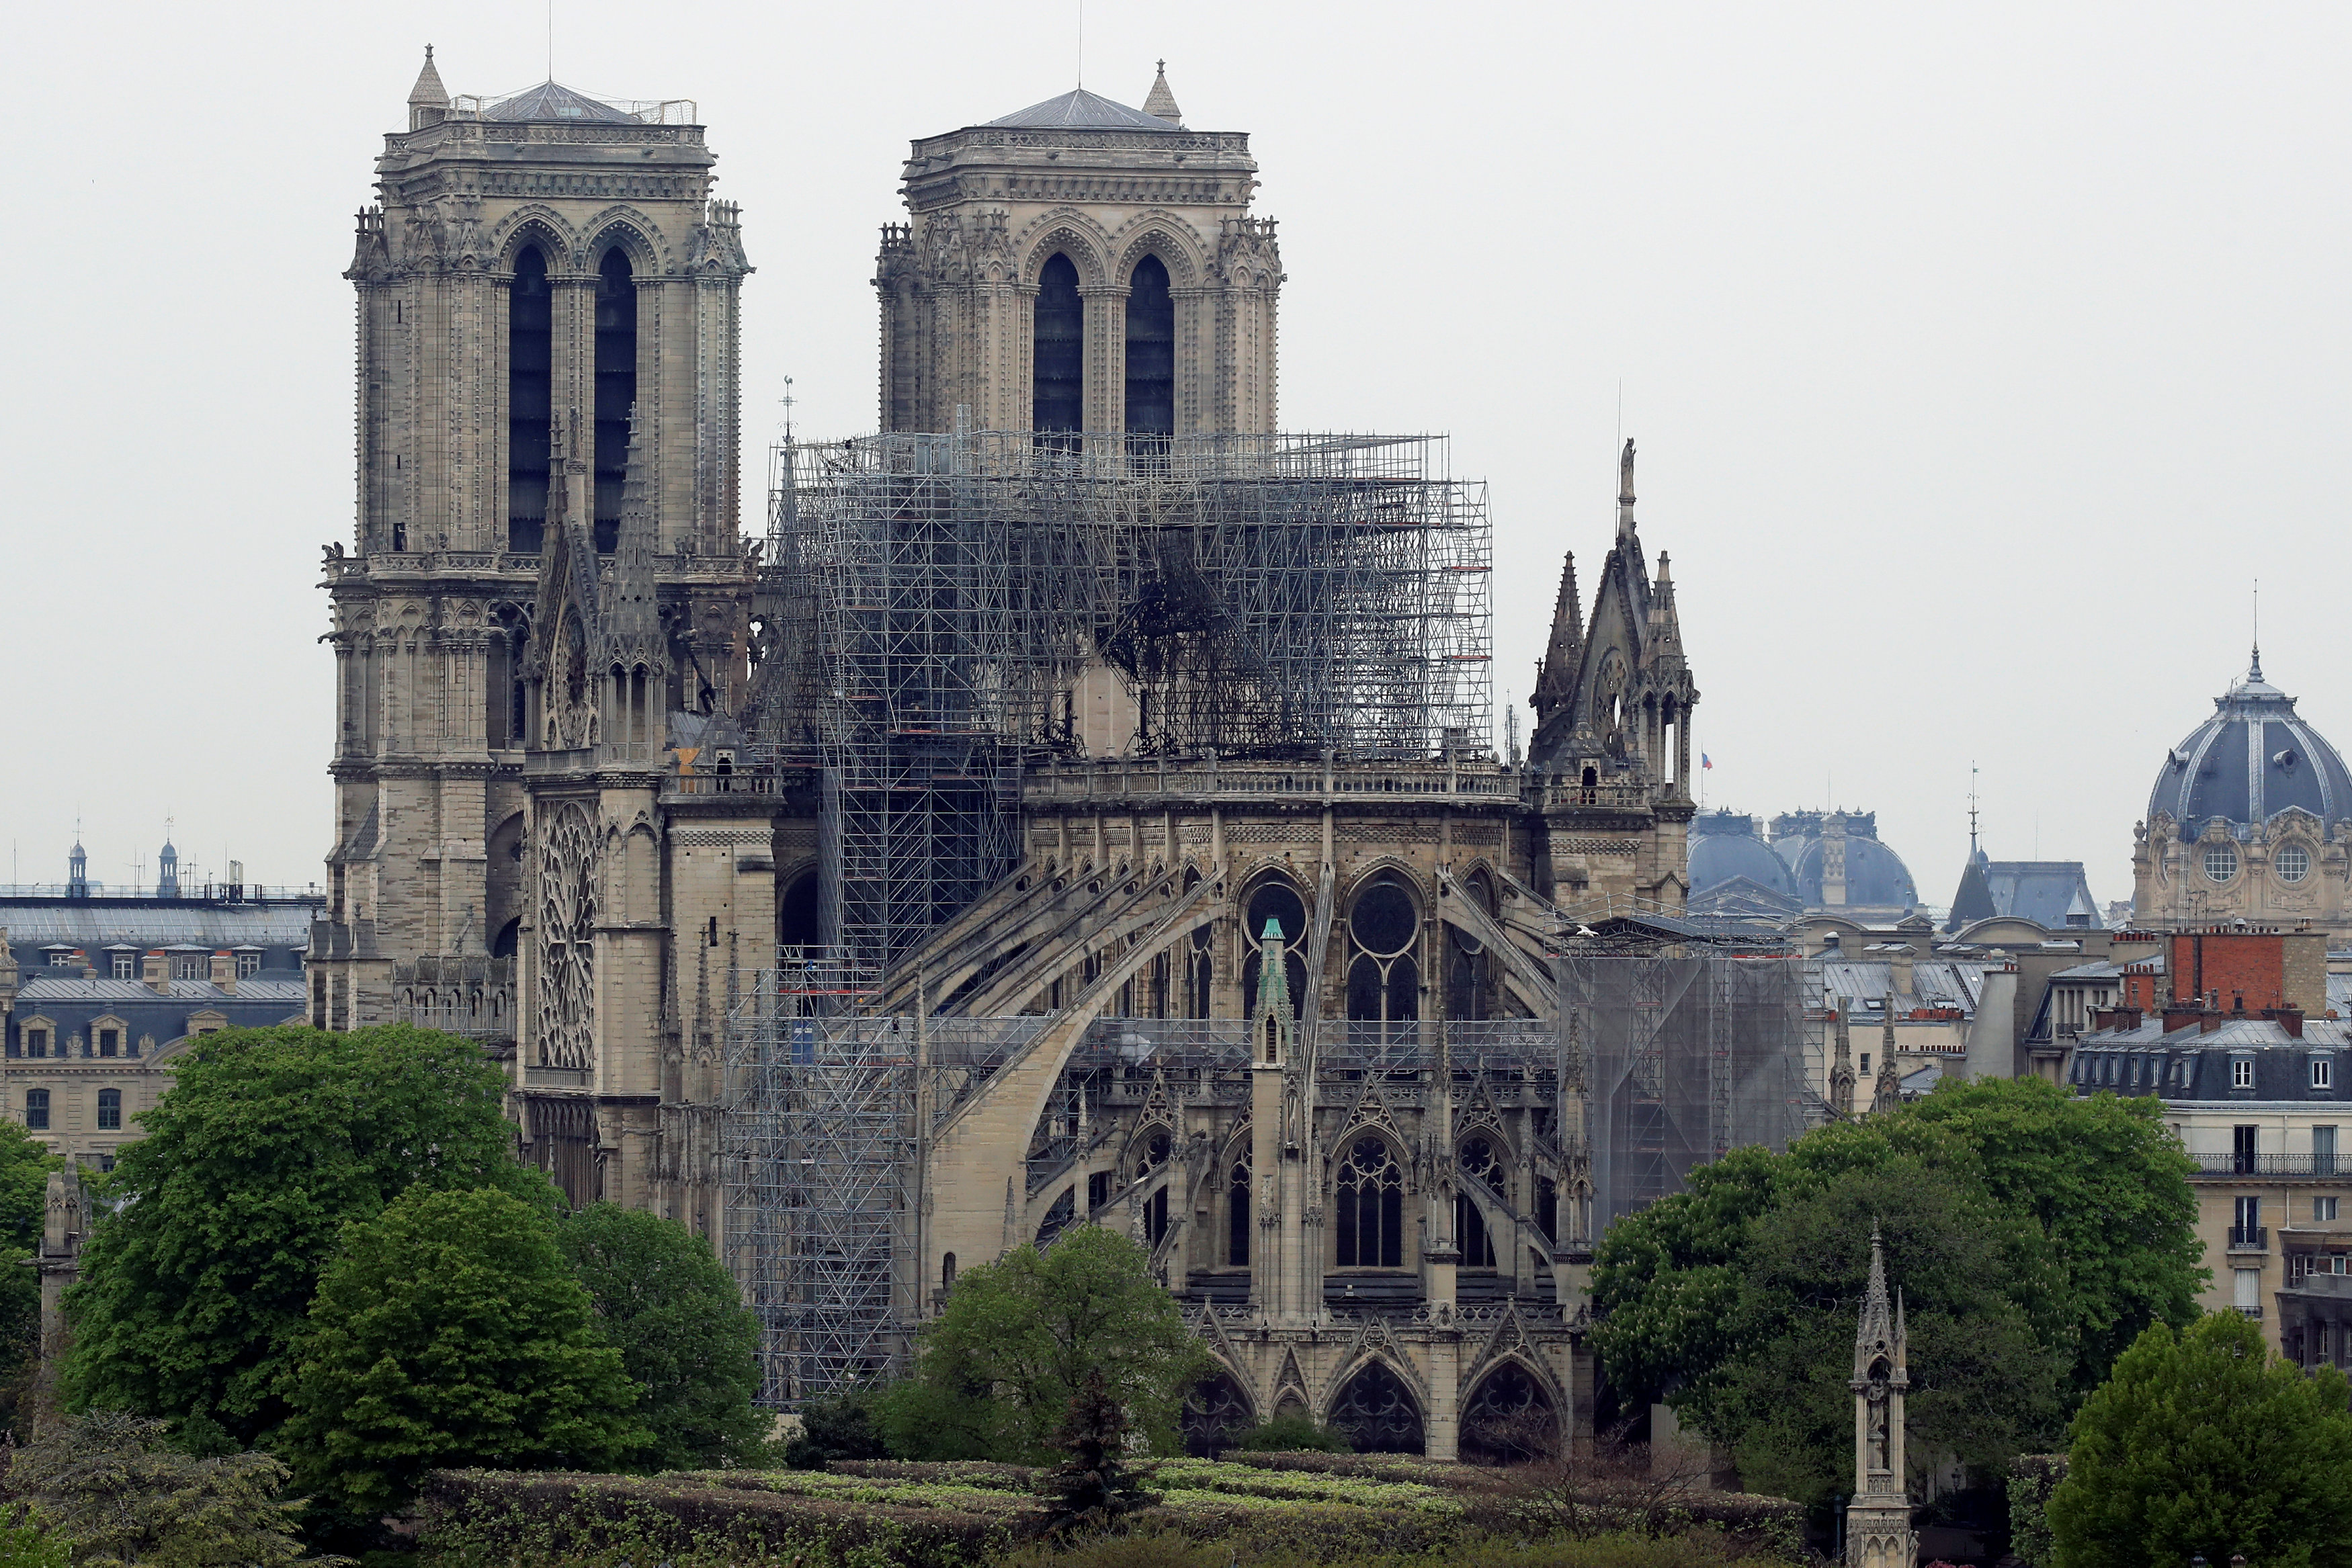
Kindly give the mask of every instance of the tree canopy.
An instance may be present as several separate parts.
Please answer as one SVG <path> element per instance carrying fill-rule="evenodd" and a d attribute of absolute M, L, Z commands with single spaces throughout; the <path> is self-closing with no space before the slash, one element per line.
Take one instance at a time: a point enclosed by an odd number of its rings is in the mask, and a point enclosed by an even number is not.
<path fill-rule="evenodd" d="M 280 1500 L 288 1468 L 267 1453 L 242 1453 L 200 1459 L 170 1445 L 164 1423 L 118 1411 L 103 1411 L 45 1423 L 41 1437 L 16 1456 L 5 1477 L 10 1492 L 35 1504 L 39 1523 L 55 1532 L 50 1541 L 69 1542 L 74 1563 L 153 1563 L 277 1568 L 302 1560 L 304 1548 L 295 1528 L 300 1502 Z M 18 1542 L 28 1561 L 41 1560 L 29 1543 Z"/>
<path fill-rule="evenodd" d="M 551 1214 L 497 1189 L 446 1192 L 417 1186 L 370 1219 L 347 1226 L 341 1249 L 323 1273 L 297 1353 L 292 1412 L 284 1430 L 300 1484 L 345 1518 L 368 1521 L 407 1500 L 423 1470 L 446 1467 L 598 1469 L 614 1467 L 646 1446 L 650 1435 L 636 1417 L 640 1393 L 623 1370 L 622 1356 L 598 1332 L 590 1296 L 561 1256 Z"/>
<path fill-rule="evenodd" d="M 2116 1361 L 2112 1377 L 2091 1396 L 2074 1419 L 2067 1473 L 2046 1505 L 2056 1568 L 2184 1568 L 2193 1555 L 2219 1564 L 2239 1555 L 2265 1568 L 2341 1568 L 2352 1553 L 2352 1418 L 2347 1378 L 2331 1366 L 2309 1374 L 2268 1353 L 2259 1330 L 2235 1312 L 2211 1313 L 2178 1333 L 2162 1322 L 2150 1327 Z"/>
<path fill-rule="evenodd" d="M 103 1188 L 110 1200 L 81 1258 L 82 1281 L 67 1297 L 76 1335 L 65 1377 L 76 1407 L 117 1406 L 219 1427 L 240 1446 L 251 1446 L 285 1418 L 288 1354 L 346 1223 L 371 1218 L 410 1186 L 551 1191 L 511 1158 L 512 1129 L 501 1115 L 502 1077 L 468 1040 L 401 1025 L 341 1033 L 295 1027 L 217 1031 L 194 1043 Z"/>
<path fill-rule="evenodd" d="M 1687 1190 L 1612 1225 L 1595 1258 L 1596 1347 L 1622 1398 L 1668 1401 L 1682 1417 L 1734 1450 L 1747 1485 L 1818 1502 L 1851 1484 L 1851 1350 L 1874 1223 L 1883 1228 L 1890 1271 L 1908 1307 L 1913 1457 L 1949 1454 L 1983 1469 L 2056 1437 L 2069 1407 L 2105 1374 L 2123 1331 L 2191 1320 L 2200 1273 L 2185 1163 L 2146 1102 L 2075 1099 L 2037 1081 L 1953 1084 L 1895 1113 L 1817 1129 L 1782 1154 L 1749 1147 L 1694 1172 Z"/>
<path fill-rule="evenodd" d="M 883 1422 L 892 1452 L 911 1458 L 977 1458 L 1039 1463 L 1054 1454 L 1053 1436 L 1090 1373 L 1099 1371 L 1109 1392 L 1160 1451 L 1171 1451 L 1183 1394 L 1206 1362 L 1171 1296 L 1152 1279 L 1145 1249 L 1127 1236 L 1095 1225 L 1066 1230 L 1044 1253 L 1027 1244 L 996 1262 L 960 1272 L 941 1313 L 922 1327 L 915 1376 L 891 1389 L 883 1401 Z"/>
<path fill-rule="evenodd" d="M 766 1422 L 751 1405 L 760 1382 L 757 1324 L 741 1301 L 739 1290 L 705 1239 L 660 1216 L 599 1202 L 568 1215 L 557 1228 L 562 1250 L 592 1298 L 601 1333 L 621 1354 L 624 1370 L 641 1390 L 636 1416 L 649 1435 L 649 1446 L 635 1461 L 656 1469 L 709 1469 L 750 1462 L 764 1452 Z"/>
<path fill-rule="evenodd" d="M 16 1248 L 28 1253 L 37 1248 L 45 1228 L 47 1180 L 49 1172 L 65 1169 L 66 1162 L 16 1122 L 0 1119 L 0 1248 Z"/>

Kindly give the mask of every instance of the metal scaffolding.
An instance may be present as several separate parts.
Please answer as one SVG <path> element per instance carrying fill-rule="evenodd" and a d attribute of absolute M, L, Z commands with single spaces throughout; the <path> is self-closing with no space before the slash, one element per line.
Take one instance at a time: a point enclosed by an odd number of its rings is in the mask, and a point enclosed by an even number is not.
<path fill-rule="evenodd" d="M 1482 755 L 1491 749 L 1491 538 L 1484 486 L 1448 476 L 1443 440 L 1339 435 L 1049 436 L 1020 433 L 882 435 L 778 450 L 759 598 L 751 730 L 758 762 L 814 768 L 821 782 L 819 925 L 825 944 L 739 976 L 728 1036 L 729 1257 L 762 1327 L 766 1402 L 795 1404 L 869 1375 L 902 1354 L 916 1312 L 912 1226 L 923 1140 L 1050 1019 L 877 1017 L 884 978 L 929 932 L 975 901 L 1016 862 L 1023 769 L 1099 748 L 1164 759 L 1417 759 Z M 1072 1073 L 1078 1087 L 1135 1067 L 1137 1044 L 1157 1061 L 1246 1058 L 1238 1026 L 1204 1026 L 1189 1047 L 1166 1022 L 1115 1019 L 1091 1030 Z M 1380 1065 L 1414 1054 L 1411 1040 L 1344 1034 L 1329 1051 Z M 1050 1117 L 1034 1159 L 1051 1163 L 1071 1124 Z"/>
<path fill-rule="evenodd" d="M 1802 961 L 1791 955 L 1711 952 L 1696 943 L 1633 952 L 1572 950 L 1553 958 L 1559 979 L 1559 1036 L 1585 1082 L 1596 1229 L 1682 1189 L 1694 1167 L 1750 1144 L 1782 1149 L 1813 1123 L 1816 1098 L 1807 1076 Z"/>
<path fill-rule="evenodd" d="M 778 966 L 738 973 L 729 1019 L 721 1154 L 729 1184 L 728 1258 L 761 1330 L 762 1403 L 786 1405 L 855 1383 L 886 1369 L 900 1353 L 895 1334 L 907 1184 L 913 1162 L 915 1039 L 904 1019 L 865 1016 L 857 1003 L 872 992 L 872 970 L 812 951 L 793 949 L 782 952 Z"/>
<path fill-rule="evenodd" d="M 1484 485 L 1449 477 L 1442 438 L 1204 434 L 1149 441 L 994 432 L 955 435 L 898 434 L 788 447 L 779 454 L 763 585 L 758 742 L 768 753 L 823 768 L 826 941 L 887 967 L 1003 874 L 1016 856 L 1019 771 L 1026 762 L 1085 750 L 1089 727 L 1135 756 L 1412 759 L 1491 748 L 1491 538 Z"/>

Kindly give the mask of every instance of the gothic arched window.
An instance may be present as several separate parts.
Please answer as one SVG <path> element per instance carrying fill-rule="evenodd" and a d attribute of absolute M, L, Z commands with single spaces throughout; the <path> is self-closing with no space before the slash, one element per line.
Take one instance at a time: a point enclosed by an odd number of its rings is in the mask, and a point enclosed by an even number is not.
<path fill-rule="evenodd" d="M 1073 433 L 1083 428 L 1084 304 L 1078 291 L 1078 272 L 1068 256 L 1057 253 L 1043 267 L 1034 307 L 1033 371 L 1033 428 L 1039 433 Z"/>
<path fill-rule="evenodd" d="M 551 298 L 544 257 L 536 246 L 525 247 L 517 259 L 509 298 L 509 549 L 526 554 L 542 549 L 545 510 L 550 476 L 550 437 L 551 413 Z"/>
<path fill-rule="evenodd" d="M 1157 256 L 1148 256 L 1138 263 L 1131 276 L 1126 314 L 1126 430 L 1132 435 L 1168 437 L 1174 430 L 1174 317 L 1168 269 Z"/>
<path fill-rule="evenodd" d="M 599 553 L 612 553 L 616 548 L 624 487 L 631 411 L 636 398 L 637 303 L 632 266 L 625 250 L 617 245 L 606 250 L 600 266 L 595 305 L 594 368 L 594 543 Z"/>
<path fill-rule="evenodd" d="M 1419 970 L 1412 954 L 1419 927 L 1418 905 L 1402 876 L 1386 873 L 1358 894 L 1348 921 L 1351 956 L 1348 982 L 1348 1018 L 1353 1021 L 1392 1024 L 1418 1019 Z"/>
<path fill-rule="evenodd" d="M 1402 1266 L 1402 1171 L 1387 1142 L 1375 1134 L 1365 1134 L 1353 1142 L 1340 1164 L 1335 1183 L 1338 1222 L 1338 1267 L 1396 1268 Z"/>

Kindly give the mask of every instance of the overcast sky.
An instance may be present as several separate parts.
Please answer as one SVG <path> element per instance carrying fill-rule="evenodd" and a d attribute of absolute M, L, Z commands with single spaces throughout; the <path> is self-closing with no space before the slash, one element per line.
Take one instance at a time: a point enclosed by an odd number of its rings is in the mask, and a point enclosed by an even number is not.
<path fill-rule="evenodd" d="M 1448 432 L 1456 473 L 1489 478 L 1497 541 L 1497 695 L 1523 707 L 1565 549 L 1592 575 L 1610 542 L 1619 423 L 1639 439 L 1642 538 L 1673 554 L 1710 806 L 1872 809 L 1930 903 L 1948 903 L 1965 852 L 1971 761 L 1995 858 L 2082 858 L 2102 900 L 2128 895 L 2130 835 L 2160 759 L 2245 664 L 2257 576 L 2265 671 L 2326 734 L 2352 745 L 2342 617 L 2347 410 L 2347 9 L 2338 5 L 1328 5 L 1092 2 L 1083 22 L 1085 85 L 1139 105 L 1160 56 L 1192 127 L 1250 131 L 1283 251 L 1281 415 L 1286 428 Z M 97 878 L 150 877 L 168 814 L 184 859 L 278 883 L 313 881 L 329 843 L 331 679 L 319 548 L 352 533 L 351 223 L 429 40 L 452 93 L 512 91 L 547 72 L 544 3 L 43 5 L 16 13 L 5 65 L 13 131 L 0 429 L 5 500 L 0 823 L 15 880 L 58 880 L 79 816 Z M 1080 62 L 1076 0 L 1017 6 L 555 3 L 554 76 L 606 97 L 697 99 L 758 271 L 745 285 L 746 442 L 772 438 L 788 375 L 804 434 L 870 429 L 877 397 L 872 259 L 909 139 L 996 117 L 1068 89 Z"/>

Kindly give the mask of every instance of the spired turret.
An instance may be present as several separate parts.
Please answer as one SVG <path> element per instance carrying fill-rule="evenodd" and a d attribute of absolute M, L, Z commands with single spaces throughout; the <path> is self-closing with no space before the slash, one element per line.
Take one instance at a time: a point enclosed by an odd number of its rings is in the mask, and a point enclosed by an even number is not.
<path fill-rule="evenodd" d="M 1590 622 L 1581 623 L 1579 588 L 1572 554 L 1565 563 L 1551 630 L 1532 699 L 1537 716 L 1528 760 L 1549 832 L 1552 898 L 1568 907 L 1622 902 L 1680 911 L 1688 894 L 1687 836 L 1695 807 L 1690 796 L 1691 717 L 1698 695 L 1683 647 L 1667 557 L 1661 553 L 1655 580 L 1647 571 L 1635 517 L 1634 444 L 1629 438 L 1622 452 L 1615 539 L 1595 583 Z"/>
<path fill-rule="evenodd" d="M 1848 1507 L 1845 1561 L 1850 1568 L 1914 1568 L 1917 1544 L 1907 1491 L 1905 1400 L 1907 1390 L 1907 1337 L 1900 1293 L 1890 1302 L 1881 1236 L 1874 1225 L 1869 1279 L 1857 1332 L 1853 1380 L 1855 1417 L 1855 1481 Z"/>

